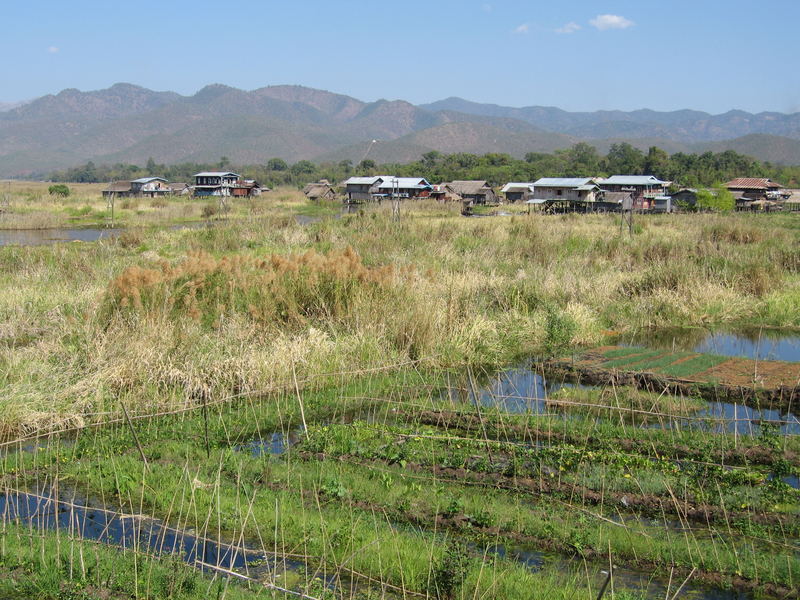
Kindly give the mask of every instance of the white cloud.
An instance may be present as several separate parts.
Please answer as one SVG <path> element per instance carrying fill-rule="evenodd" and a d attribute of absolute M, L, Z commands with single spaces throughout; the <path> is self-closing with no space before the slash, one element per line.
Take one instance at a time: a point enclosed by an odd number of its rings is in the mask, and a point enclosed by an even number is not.
<path fill-rule="evenodd" d="M 527 23 L 519 25 L 512 31 L 516 34 L 527 34 L 529 31 L 529 25 Z"/>
<path fill-rule="evenodd" d="M 625 29 L 634 25 L 634 22 L 622 16 L 617 15 L 603 14 L 596 17 L 590 20 L 590 24 L 599 30 L 620 29 Z"/>
<path fill-rule="evenodd" d="M 55 46 L 50 46 L 47 48 L 47 52 L 53 54 L 55 54 L 59 52 L 60 50 L 60 48 Z"/>
<path fill-rule="evenodd" d="M 561 34 L 570 34 L 575 32 L 581 29 L 581 26 L 574 22 L 569 22 L 564 25 L 556 29 L 555 32 Z"/>

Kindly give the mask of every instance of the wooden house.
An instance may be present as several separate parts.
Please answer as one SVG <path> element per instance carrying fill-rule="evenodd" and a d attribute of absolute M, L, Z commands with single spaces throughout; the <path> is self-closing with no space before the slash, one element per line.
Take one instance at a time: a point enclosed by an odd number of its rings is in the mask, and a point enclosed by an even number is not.
<path fill-rule="evenodd" d="M 237 181 L 231 188 L 231 195 L 237 197 L 259 196 L 264 191 L 268 191 L 268 188 L 262 188 L 256 180 L 250 180 L 246 179 Z"/>
<path fill-rule="evenodd" d="M 131 195 L 139 197 L 153 197 L 167 195 L 171 193 L 167 180 L 160 177 L 146 177 L 137 179 L 131 181 Z"/>
<path fill-rule="evenodd" d="M 596 201 L 599 195 L 600 189 L 592 178 L 541 178 L 533 183 L 533 198 L 539 200 L 553 200 L 560 201 L 579 202 L 583 203 Z"/>
<path fill-rule="evenodd" d="M 336 194 L 334 189 L 327 180 L 320 180 L 319 182 L 307 184 L 303 189 L 304 194 L 309 200 L 318 201 L 322 200 L 327 201 L 332 201 L 336 199 Z"/>
<path fill-rule="evenodd" d="M 471 180 L 457 180 L 444 184 L 447 190 L 465 202 L 476 204 L 494 204 L 498 202 L 498 198 L 491 186 L 485 181 Z"/>
<path fill-rule="evenodd" d="M 461 201 L 461 198 L 456 194 L 447 188 L 447 184 L 439 184 L 437 185 L 433 185 L 430 194 L 431 198 L 441 202 L 450 202 Z"/>
<path fill-rule="evenodd" d="M 758 200 L 766 200 L 777 201 L 785 199 L 784 187 L 779 184 L 774 182 L 767 178 L 736 178 L 723 185 L 737 198 L 737 205 L 740 202 L 750 202 Z"/>
<path fill-rule="evenodd" d="M 386 176 L 377 186 L 377 192 L 373 198 L 399 197 L 404 198 L 421 198 L 430 196 L 433 187 L 425 178 Z"/>
<path fill-rule="evenodd" d="M 213 196 L 229 196 L 233 195 L 232 189 L 236 187 L 240 179 L 240 175 L 232 172 L 215 172 L 202 172 L 195 174 L 194 196 L 198 197 Z"/>
<path fill-rule="evenodd" d="M 673 205 L 677 207 L 694 208 L 697 201 L 697 194 L 698 190 L 694 188 L 682 188 L 679 190 L 671 194 Z"/>
<path fill-rule="evenodd" d="M 133 180 L 124 180 L 112 182 L 107 188 L 101 192 L 104 197 L 112 196 L 117 197 L 154 197 L 172 194 L 172 192 L 166 179 L 159 177 L 146 177 Z"/>
<path fill-rule="evenodd" d="M 345 193 L 348 202 L 353 203 L 370 201 L 373 200 L 373 195 L 378 193 L 377 186 L 383 182 L 385 176 L 357 176 L 348 178 L 342 185 L 345 187 Z"/>
<path fill-rule="evenodd" d="M 188 195 L 191 193 L 191 188 L 187 183 L 183 182 L 177 182 L 173 183 L 169 183 L 167 184 L 170 189 L 172 195 L 181 195 L 179 196 Z"/>
<path fill-rule="evenodd" d="M 505 200 L 510 203 L 518 202 L 524 202 L 533 197 L 533 183 L 528 183 L 510 182 L 501 187 L 501 191 L 505 196 Z"/>
<path fill-rule="evenodd" d="M 102 190 L 102 197 L 126 197 L 131 195 L 131 180 L 121 180 L 110 183 L 108 187 Z"/>
<path fill-rule="evenodd" d="M 666 197 L 670 182 L 662 181 L 651 175 L 634 176 L 622 175 L 615 175 L 605 179 L 598 179 L 597 184 L 604 192 L 631 192 L 633 199 L 633 210 L 650 210 L 655 204 L 656 197 Z"/>
<path fill-rule="evenodd" d="M 344 182 L 345 192 L 349 203 L 377 200 L 394 196 L 405 198 L 426 197 L 430 196 L 433 186 L 423 178 L 411 177 L 400 177 L 387 175 L 365 177 L 352 177 Z"/>

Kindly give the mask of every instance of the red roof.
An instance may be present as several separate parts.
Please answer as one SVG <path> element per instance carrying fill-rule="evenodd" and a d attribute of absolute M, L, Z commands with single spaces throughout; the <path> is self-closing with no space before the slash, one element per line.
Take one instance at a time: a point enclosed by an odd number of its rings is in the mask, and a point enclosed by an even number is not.
<path fill-rule="evenodd" d="M 765 190 L 768 189 L 781 189 L 783 186 L 771 181 L 767 178 L 737 178 L 730 181 L 725 184 L 725 188 L 740 189 Z"/>

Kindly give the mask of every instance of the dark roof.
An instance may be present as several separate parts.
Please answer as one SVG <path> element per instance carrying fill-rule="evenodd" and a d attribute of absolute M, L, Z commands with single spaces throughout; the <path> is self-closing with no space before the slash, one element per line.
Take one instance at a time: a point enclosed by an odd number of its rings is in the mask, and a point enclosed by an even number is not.
<path fill-rule="evenodd" d="M 110 184 L 104 191 L 109 192 L 124 192 L 131 191 L 131 181 L 115 181 Z"/>
<path fill-rule="evenodd" d="M 736 178 L 724 184 L 726 188 L 759 190 L 774 189 L 780 189 L 784 186 L 771 181 L 767 178 Z"/>
<path fill-rule="evenodd" d="M 457 180 L 446 184 L 446 187 L 457 194 L 462 196 L 467 195 L 477 195 L 489 193 L 492 191 L 490 186 L 484 181 Z"/>
<path fill-rule="evenodd" d="M 621 204 L 624 200 L 632 196 L 631 192 L 612 192 L 606 191 L 604 194 L 603 199 L 605 202 L 609 202 Z"/>
<path fill-rule="evenodd" d="M 325 195 L 332 191 L 332 187 L 327 183 L 319 183 L 312 183 L 308 184 L 303 188 L 303 192 L 307 197 L 312 198 L 317 198 Z"/>

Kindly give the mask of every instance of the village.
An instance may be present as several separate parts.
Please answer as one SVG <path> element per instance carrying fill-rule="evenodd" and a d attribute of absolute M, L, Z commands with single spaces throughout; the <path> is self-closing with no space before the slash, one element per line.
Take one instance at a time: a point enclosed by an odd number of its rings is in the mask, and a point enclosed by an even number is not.
<path fill-rule="evenodd" d="M 462 204 L 462 215 L 472 215 L 477 206 L 497 206 L 501 204 L 527 204 L 528 211 L 549 214 L 574 213 L 598 213 L 630 211 L 655 214 L 697 210 L 704 208 L 697 198 L 703 194 L 717 196 L 719 189 L 683 188 L 649 175 L 613 175 L 609 177 L 543 177 L 533 182 L 509 182 L 497 188 L 484 180 L 459 180 L 434 184 L 421 177 L 402 177 L 391 175 L 352 176 L 337 184 L 324 179 L 304 186 L 302 191 L 309 200 L 356 204 L 389 200 L 429 199 Z M 127 181 L 115 181 L 102 191 L 105 198 L 179 196 L 216 199 L 258 196 L 271 190 L 252 179 L 245 179 L 238 173 L 227 171 L 205 171 L 195 174 L 193 183 L 170 182 L 161 177 L 148 177 Z M 720 187 L 731 194 L 737 211 L 800 211 L 800 190 L 789 189 L 767 178 L 738 177 L 725 183 Z"/>

